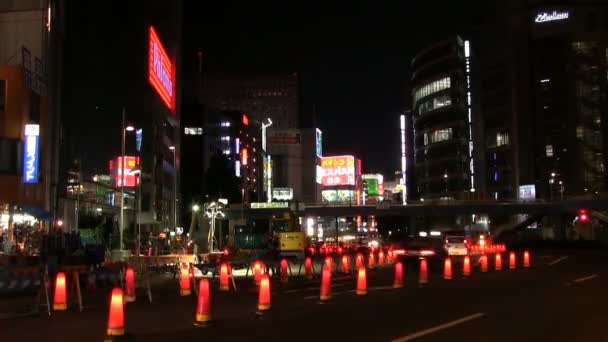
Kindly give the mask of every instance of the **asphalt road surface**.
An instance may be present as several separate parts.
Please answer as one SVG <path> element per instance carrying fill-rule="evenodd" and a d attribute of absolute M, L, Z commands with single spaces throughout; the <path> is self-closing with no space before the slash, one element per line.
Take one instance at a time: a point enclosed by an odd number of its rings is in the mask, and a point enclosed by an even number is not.
<path fill-rule="evenodd" d="M 522 269 L 520 256 L 517 270 L 509 270 L 507 253 L 503 253 L 503 271 L 493 271 L 493 257 L 490 257 L 490 271 L 482 274 L 475 262 L 472 275 L 466 279 L 460 276 L 460 265 L 454 265 L 454 279 L 444 281 L 440 272 L 429 274 L 429 284 L 420 287 L 416 273 L 409 267 L 405 275 L 405 287 L 392 290 L 392 267 L 378 268 L 369 272 L 367 296 L 356 296 L 354 276 L 335 275 L 332 284 L 333 296 L 329 304 L 319 304 L 319 280 L 290 279 L 289 284 L 281 285 L 276 278 L 272 280 L 272 309 L 262 316 L 256 315 L 257 291 L 249 279 L 237 279 L 238 292 L 218 292 L 216 280 L 212 288 L 212 323 L 205 328 L 194 328 L 193 323 L 196 297 L 179 297 L 173 284 L 154 290 L 155 300 L 150 305 L 141 292 L 136 303 L 126 305 L 126 339 L 145 341 L 434 341 L 608 341 L 608 254 L 581 251 L 573 252 L 560 251 L 537 253 L 532 250 L 532 268 Z M 85 294 L 85 310 L 81 313 L 73 309 L 48 316 L 42 314 L 0 319 L 0 341 L 103 341 L 107 319 L 108 291 L 98 291 Z"/>

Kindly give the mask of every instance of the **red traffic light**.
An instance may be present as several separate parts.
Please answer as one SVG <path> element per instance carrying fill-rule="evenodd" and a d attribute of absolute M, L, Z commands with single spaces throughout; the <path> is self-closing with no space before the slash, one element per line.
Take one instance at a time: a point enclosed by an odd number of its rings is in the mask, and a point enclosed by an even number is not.
<path fill-rule="evenodd" d="M 579 210 L 578 217 L 580 222 L 583 223 L 588 222 L 589 218 L 589 217 L 586 210 Z"/>

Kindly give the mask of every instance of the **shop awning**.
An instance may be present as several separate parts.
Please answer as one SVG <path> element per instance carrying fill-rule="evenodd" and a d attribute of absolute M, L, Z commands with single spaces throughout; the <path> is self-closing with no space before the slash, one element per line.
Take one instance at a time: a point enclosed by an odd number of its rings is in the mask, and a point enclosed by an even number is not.
<path fill-rule="evenodd" d="M 48 221 L 52 220 L 52 214 L 41 207 L 38 207 L 26 205 L 22 205 L 18 207 L 28 214 L 40 220 L 44 221 Z"/>

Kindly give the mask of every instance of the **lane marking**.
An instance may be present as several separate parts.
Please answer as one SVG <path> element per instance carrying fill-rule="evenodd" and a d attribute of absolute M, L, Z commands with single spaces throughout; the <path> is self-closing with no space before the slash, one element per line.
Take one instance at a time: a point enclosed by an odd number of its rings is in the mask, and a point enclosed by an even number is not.
<path fill-rule="evenodd" d="M 383 290 L 391 290 L 395 288 L 392 286 L 376 286 L 374 287 L 370 287 L 369 286 L 368 291 Z"/>
<path fill-rule="evenodd" d="M 298 289 L 288 290 L 281 293 L 283 293 L 287 294 L 292 293 L 302 292 L 315 290 L 318 291 L 320 290 L 320 287 L 307 287 L 309 288 Z M 340 287 L 345 286 L 345 284 L 341 284 L 339 283 L 337 284 L 332 284 L 331 287 Z"/>
<path fill-rule="evenodd" d="M 569 258 L 567 257 L 569 256 L 563 256 L 553 261 L 548 264 L 549 266 L 553 266 Z"/>
<path fill-rule="evenodd" d="M 585 282 L 583 281 L 591 280 L 598 277 L 598 274 L 593 274 L 591 275 L 575 279 L 573 282 L 578 283 Z"/>
<path fill-rule="evenodd" d="M 460 324 L 483 317 L 486 313 L 478 313 L 474 314 L 446 323 L 424 330 L 402 337 L 393 340 L 390 342 L 404 342 L 413 340 L 417 338 L 425 336 L 442 330 L 447 329 Z"/>

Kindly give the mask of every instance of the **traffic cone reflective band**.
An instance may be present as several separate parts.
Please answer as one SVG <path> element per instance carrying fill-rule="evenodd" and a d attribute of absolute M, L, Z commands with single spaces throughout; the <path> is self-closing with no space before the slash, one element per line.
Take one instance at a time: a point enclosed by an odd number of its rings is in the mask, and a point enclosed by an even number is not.
<path fill-rule="evenodd" d="M 529 268 L 530 266 L 530 255 L 528 250 L 524 251 L 524 260 L 523 262 L 524 268 Z"/>
<path fill-rule="evenodd" d="M 342 258 L 342 272 L 345 273 L 349 273 L 350 266 L 349 263 L 349 258 L 347 255 L 343 255 Z"/>
<path fill-rule="evenodd" d="M 362 266 L 364 262 L 363 255 L 360 253 L 359 252 L 356 256 L 356 265 L 357 269 Z"/>
<path fill-rule="evenodd" d="M 190 276 L 189 268 L 187 264 L 183 264 L 180 274 L 180 295 L 183 296 L 187 296 L 191 295 Z"/>
<path fill-rule="evenodd" d="M 122 289 L 117 287 L 112 290 L 111 295 L 108 321 L 107 332 L 107 336 L 120 336 L 124 335 L 124 304 L 123 293 Z"/>
<path fill-rule="evenodd" d="M 311 279 L 313 278 L 312 263 L 312 259 L 309 257 L 308 256 L 305 260 L 305 271 L 306 277 L 307 279 Z"/>
<path fill-rule="evenodd" d="M 270 281 L 268 275 L 264 274 L 266 275 L 262 275 L 259 288 L 258 304 L 257 309 L 258 312 L 261 312 L 269 310 L 271 306 L 271 302 Z"/>
<path fill-rule="evenodd" d="M 428 283 L 428 273 L 427 260 L 423 258 L 423 259 L 420 260 L 420 265 L 419 280 L 419 284 L 424 284 Z"/>
<path fill-rule="evenodd" d="M 378 263 L 379 265 L 383 265 L 385 262 L 385 255 L 383 251 L 381 249 L 378 254 Z"/>
<path fill-rule="evenodd" d="M 56 277 L 53 306 L 53 310 L 58 311 L 63 311 L 67 309 L 67 296 L 66 281 L 66 277 L 64 272 L 58 272 Z"/>
<path fill-rule="evenodd" d="M 395 272 L 393 288 L 402 288 L 403 286 L 403 265 L 401 262 L 397 262 L 396 264 L 395 262 Z"/>
<path fill-rule="evenodd" d="M 482 272 L 487 272 L 488 270 L 488 263 L 487 254 L 486 256 L 485 254 L 480 257 L 481 269 Z"/>
<path fill-rule="evenodd" d="M 500 253 L 496 253 L 495 256 L 495 270 L 497 271 L 501 271 L 502 269 L 502 262 L 501 255 Z"/>
<path fill-rule="evenodd" d="M 262 269 L 262 265 L 260 261 L 255 261 L 254 264 L 253 270 L 254 276 L 254 280 L 256 285 L 260 285 L 261 280 L 263 273 Z"/>
<path fill-rule="evenodd" d="M 229 291 L 229 275 L 228 266 L 225 262 L 220 265 L 220 290 L 223 291 Z M 200 293 L 199 295 L 199 302 L 200 300 Z M 202 283 L 200 286 L 202 287 Z"/>
<path fill-rule="evenodd" d="M 330 300 L 331 296 L 331 270 L 326 267 L 324 267 L 322 273 L 322 278 L 320 292 L 320 299 L 321 303 L 327 302 Z"/>
<path fill-rule="evenodd" d="M 515 269 L 516 267 L 516 259 L 515 254 L 514 252 L 510 252 L 509 255 L 509 269 Z"/>
<path fill-rule="evenodd" d="M 204 278 L 199 281 L 199 292 L 196 311 L 195 320 L 194 324 L 197 326 L 203 326 L 211 320 L 210 305 L 210 287 L 208 279 Z M 221 268 L 225 265 L 227 269 L 227 264 L 222 264 Z"/>
<path fill-rule="evenodd" d="M 368 257 L 368 266 L 371 268 L 375 267 L 375 256 L 373 252 L 374 251 L 371 251 Z"/>
<path fill-rule="evenodd" d="M 135 274 L 134 269 L 130 267 L 126 269 L 125 274 L 125 298 L 126 302 L 135 302 L 136 300 L 135 287 Z"/>
<path fill-rule="evenodd" d="M 287 283 L 288 281 L 288 263 L 287 259 L 282 259 L 280 263 L 280 279 L 282 283 Z"/>
<path fill-rule="evenodd" d="M 451 260 L 449 257 L 445 259 L 444 264 L 444 279 L 449 280 L 453 279 L 452 278 L 452 267 Z"/>
<path fill-rule="evenodd" d="M 360 267 L 358 270 L 357 284 L 356 293 L 358 295 L 366 295 L 367 293 L 367 286 L 366 271 L 364 267 Z"/>
<path fill-rule="evenodd" d="M 470 258 L 468 255 L 464 257 L 463 264 L 463 270 L 462 272 L 463 276 L 469 276 L 471 272 Z"/>

